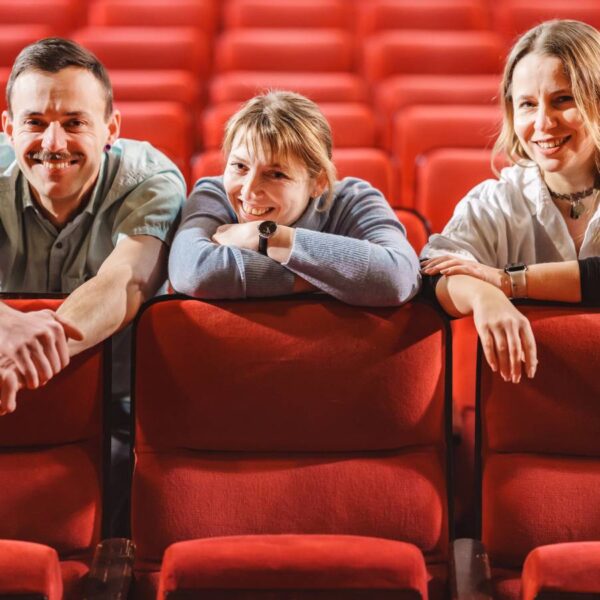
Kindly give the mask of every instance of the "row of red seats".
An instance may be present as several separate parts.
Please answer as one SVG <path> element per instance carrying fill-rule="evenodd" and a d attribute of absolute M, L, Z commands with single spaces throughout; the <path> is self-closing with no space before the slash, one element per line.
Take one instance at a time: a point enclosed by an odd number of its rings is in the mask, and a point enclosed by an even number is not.
<path fill-rule="evenodd" d="M 258 28 L 324 28 L 345 30 L 354 33 L 361 39 L 375 32 L 393 29 L 407 29 L 496 30 L 509 42 L 519 33 L 539 22 L 551 18 L 574 18 L 588 22 L 597 27 L 600 23 L 599 9 L 595 0 L 581 0 L 576 4 L 563 0 L 531 0 L 526 4 L 516 0 L 489 2 L 485 0 L 308 0 L 288 0 L 284 3 L 273 0 L 228 0 L 222 3 L 214 0 L 98 0 L 81 3 L 76 0 L 19 0 L 17 11 L 15 0 L 0 0 L 0 20 L 6 24 L 42 24 L 50 26 L 54 34 L 65 35 L 84 24 L 95 26 L 176 26 L 193 27 L 211 37 L 221 29 Z"/>
<path fill-rule="evenodd" d="M 136 322 L 134 387 L 136 463 L 132 499 L 133 536 L 137 547 L 135 599 L 168 598 L 207 596 L 213 598 L 446 598 L 451 581 L 456 581 L 455 598 L 533 599 L 545 591 L 590 600 L 600 593 L 600 544 L 580 543 L 600 539 L 600 459 L 596 437 L 600 426 L 597 341 L 600 330 L 600 310 L 578 307 L 523 307 L 537 338 L 540 364 L 536 377 L 514 386 L 492 373 L 479 355 L 478 381 L 480 530 L 489 555 L 491 578 L 466 595 L 473 582 L 464 577 L 484 555 L 476 544 L 452 544 L 451 486 L 450 331 L 447 319 L 427 304 L 416 302 L 394 310 L 350 307 L 327 298 L 207 302 L 168 297 L 147 304 Z M 79 357 L 44 389 L 20 394 L 18 411 L 0 420 L 1 461 L 0 537 L 31 542 L 0 542 L 0 594 L 45 594 L 50 600 L 81 597 L 91 549 L 100 535 L 102 474 L 103 348 L 96 348 Z M 14 303 L 22 309 L 40 308 L 40 301 Z"/>

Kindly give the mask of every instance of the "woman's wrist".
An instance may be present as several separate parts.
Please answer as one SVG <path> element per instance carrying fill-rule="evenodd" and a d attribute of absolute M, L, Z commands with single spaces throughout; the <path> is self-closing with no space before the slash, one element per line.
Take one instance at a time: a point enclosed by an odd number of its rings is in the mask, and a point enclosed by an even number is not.
<path fill-rule="evenodd" d="M 290 257 L 294 241 L 295 229 L 288 226 L 278 225 L 276 232 L 268 239 L 267 255 L 272 259 L 280 263 L 285 263 Z"/>

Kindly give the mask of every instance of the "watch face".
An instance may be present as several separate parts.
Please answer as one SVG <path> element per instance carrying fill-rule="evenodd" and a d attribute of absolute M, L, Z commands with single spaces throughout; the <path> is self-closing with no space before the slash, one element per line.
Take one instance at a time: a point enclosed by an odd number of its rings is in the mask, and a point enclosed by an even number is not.
<path fill-rule="evenodd" d="M 527 270 L 527 266 L 523 263 L 514 263 L 506 266 L 505 271 L 505 272 L 509 273 L 514 272 L 518 272 Z"/>
<path fill-rule="evenodd" d="M 277 228 L 277 224 L 273 221 L 265 221 L 259 224 L 258 228 L 260 236 L 268 237 L 272 236 L 275 232 Z"/>

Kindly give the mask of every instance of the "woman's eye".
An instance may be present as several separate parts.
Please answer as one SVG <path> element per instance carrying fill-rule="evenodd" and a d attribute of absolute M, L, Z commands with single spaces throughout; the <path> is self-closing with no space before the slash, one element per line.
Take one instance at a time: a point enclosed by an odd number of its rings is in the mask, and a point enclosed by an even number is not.
<path fill-rule="evenodd" d="M 564 95 L 556 98 L 555 102 L 558 104 L 561 104 L 573 102 L 573 97 L 569 95 Z"/>
<path fill-rule="evenodd" d="M 287 176 L 284 172 L 278 171 L 273 171 L 271 174 L 271 176 L 275 179 L 285 179 L 288 177 Z"/>
<path fill-rule="evenodd" d="M 245 170 L 245 166 L 243 163 L 237 162 L 234 162 L 230 163 L 230 165 L 233 169 L 239 172 L 243 171 Z"/>
<path fill-rule="evenodd" d="M 524 101 L 523 101 L 519 104 L 519 108 L 530 108 L 534 107 L 534 103 L 530 101 L 526 100 Z"/>

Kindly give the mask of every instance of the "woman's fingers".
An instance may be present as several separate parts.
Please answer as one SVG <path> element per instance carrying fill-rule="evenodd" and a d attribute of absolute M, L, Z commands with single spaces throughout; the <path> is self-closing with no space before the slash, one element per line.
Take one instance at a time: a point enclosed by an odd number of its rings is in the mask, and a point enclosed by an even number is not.
<path fill-rule="evenodd" d="M 526 374 L 529 378 L 533 378 L 536 372 L 538 363 L 537 354 L 537 348 L 534 336 L 529 322 L 526 318 L 524 325 L 520 331 L 520 336 L 523 349 Z"/>

